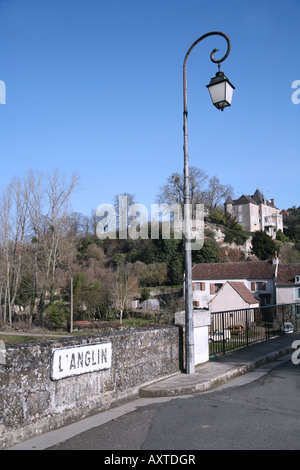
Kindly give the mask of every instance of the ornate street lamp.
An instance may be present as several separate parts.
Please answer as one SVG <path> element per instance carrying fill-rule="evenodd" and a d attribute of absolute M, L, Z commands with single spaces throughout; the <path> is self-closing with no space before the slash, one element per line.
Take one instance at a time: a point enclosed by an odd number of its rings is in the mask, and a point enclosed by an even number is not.
<path fill-rule="evenodd" d="M 231 105 L 233 91 L 235 87 L 232 85 L 224 74 L 224 73 L 219 70 L 216 74 L 216 76 L 212 78 L 209 84 L 207 87 L 209 90 L 212 101 L 215 106 L 223 112 L 224 108 Z"/>
<path fill-rule="evenodd" d="M 183 92 L 184 102 L 183 121 L 184 143 L 184 211 L 185 247 L 185 318 L 186 372 L 188 374 L 194 373 L 195 369 L 194 341 L 193 318 L 192 281 L 191 246 L 190 213 L 190 187 L 189 180 L 188 149 L 187 118 L 188 115 L 187 106 L 187 90 L 186 69 L 188 56 L 194 47 L 202 40 L 213 35 L 218 35 L 224 37 L 227 42 L 227 50 L 225 55 L 219 60 L 214 59 L 214 55 L 219 49 L 214 49 L 210 56 L 212 62 L 217 63 L 219 70 L 207 86 L 209 90 L 213 103 L 217 108 L 222 110 L 226 107 L 231 105 L 232 95 L 234 87 L 220 70 L 220 63 L 224 61 L 229 55 L 231 48 L 231 44 L 229 39 L 223 32 L 210 32 L 197 39 L 191 46 L 185 55 L 183 67 Z"/>

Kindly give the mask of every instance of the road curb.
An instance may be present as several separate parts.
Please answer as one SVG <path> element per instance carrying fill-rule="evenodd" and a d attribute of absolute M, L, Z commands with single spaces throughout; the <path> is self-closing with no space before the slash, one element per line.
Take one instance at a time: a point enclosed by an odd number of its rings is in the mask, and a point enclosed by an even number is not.
<path fill-rule="evenodd" d="M 139 398 L 170 397 L 188 395 L 207 391 L 238 376 L 245 374 L 292 352 L 292 347 L 283 347 L 283 348 L 262 356 L 256 358 L 255 360 L 244 363 L 228 363 L 214 362 L 206 363 L 206 367 L 203 376 L 201 373 L 201 365 L 196 375 L 192 373 L 192 377 L 182 373 L 173 376 L 171 380 L 167 379 L 158 381 L 139 389 Z M 205 373 L 209 368 L 210 364 L 212 369 L 216 368 L 216 372 L 213 377 L 205 378 Z M 216 363 L 220 367 L 214 367 Z M 213 375 L 213 371 L 210 371 L 210 375 Z"/>

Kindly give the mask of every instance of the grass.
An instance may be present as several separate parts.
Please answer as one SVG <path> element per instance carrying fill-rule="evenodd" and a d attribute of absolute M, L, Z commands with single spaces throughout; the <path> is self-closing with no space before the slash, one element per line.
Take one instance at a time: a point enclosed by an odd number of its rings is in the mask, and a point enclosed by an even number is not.
<path fill-rule="evenodd" d="M 11 345 L 15 344 L 32 342 L 36 342 L 40 341 L 45 338 L 38 336 L 32 336 L 24 334 L 25 335 L 12 335 L 14 334 L 8 335 L 1 335 L 0 333 L 0 341 L 2 341 L 6 344 L 11 344 Z M 52 338 L 47 336 L 47 340 Z"/>
<path fill-rule="evenodd" d="M 57 330 L 37 329 L 30 334 L 32 332 L 26 331 L 21 332 L 19 331 L 14 333 L 13 329 L 9 330 L 9 334 L 0 334 L 0 341 L 2 341 L 6 344 L 14 344 L 43 341 L 49 339 L 54 339 L 59 336 L 66 337 L 73 337 L 87 335 L 98 335 L 112 328 L 117 330 L 121 328 L 137 328 L 147 326 L 153 326 L 162 323 L 146 319 L 140 318 L 124 318 L 121 326 L 119 321 L 108 321 L 99 323 L 98 327 L 77 329 L 71 333 L 67 330 Z"/>

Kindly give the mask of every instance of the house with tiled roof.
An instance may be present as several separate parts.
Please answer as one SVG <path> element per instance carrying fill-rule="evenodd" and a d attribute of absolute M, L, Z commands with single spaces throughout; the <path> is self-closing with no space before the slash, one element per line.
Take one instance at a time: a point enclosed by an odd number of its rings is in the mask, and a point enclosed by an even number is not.
<path fill-rule="evenodd" d="M 283 217 L 278 208 L 275 206 L 274 199 L 267 200 L 263 194 L 257 189 L 253 195 L 243 195 L 239 198 L 234 200 L 229 196 L 224 203 L 225 214 L 229 213 L 235 215 L 236 220 L 243 228 L 243 230 L 252 232 L 259 231 L 266 231 L 266 233 L 274 239 L 276 238 L 276 232 L 280 230 L 283 231 Z"/>
<path fill-rule="evenodd" d="M 213 306 L 215 311 L 216 302 L 211 302 L 228 281 L 231 288 L 239 289 L 238 295 L 242 300 L 242 283 L 247 291 L 243 289 L 243 294 L 248 296 L 248 302 L 243 299 L 245 303 L 254 304 L 254 299 L 261 305 L 274 304 L 276 299 L 275 285 L 274 281 L 276 277 L 278 268 L 278 259 L 276 258 L 272 261 L 251 261 L 239 262 L 217 263 L 205 263 L 193 265 L 192 274 L 193 303 L 194 308 L 209 309 L 212 311 Z M 224 310 L 240 308 L 238 301 L 234 304 L 229 302 L 223 302 L 224 307 L 219 310 Z"/>
<path fill-rule="evenodd" d="M 300 263 L 291 263 L 289 264 L 280 264 L 278 270 L 276 281 L 276 300 L 278 304 L 283 304 L 299 302 L 300 304 Z"/>
<path fill-rule="evenodd" d="M 243 309 L 256 308 L 260 306 L 259 302 L 245 285 L 243 282 L 231 281 L 226 281 L 221 288 L 217 293 L 209 302 L 209 310 L 213 312 L 236 309 Z"/>
<path fill-rule="evenodd" d="M 197 309 L 208 309 L 211 311 L 218 311 L 245 308 L 252 308 L 256 300 L 261 306 L 269 305 L 295 303 L 300 302 L 300 263 L 280 264 L 277 255 L 272 260 L 262 261 L 254 261 L 219 263 L 205 263 L 193 265 L 192 272 L 193 306 Z"/>

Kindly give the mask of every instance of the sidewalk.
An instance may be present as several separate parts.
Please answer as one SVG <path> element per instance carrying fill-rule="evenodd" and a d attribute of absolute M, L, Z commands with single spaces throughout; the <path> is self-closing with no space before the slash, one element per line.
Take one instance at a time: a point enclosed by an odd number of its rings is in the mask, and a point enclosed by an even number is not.
<path fill-rule="evenodd" d="M 287 334 L 271 340 L 259 343 L 234 351 L 226 353 L 225 355 L 219 356 L 202 365 L 196 366 L 194 374 L 188 374 L 181 373 L 142 388 L 140 391 L 140 397 L 169 397 L 197 393 L 208 390 L 239 375 L 242 375 L 278 358 L 293 352 L 292 345 L 293 341 L 300 340 L 300 332 Z"/>

